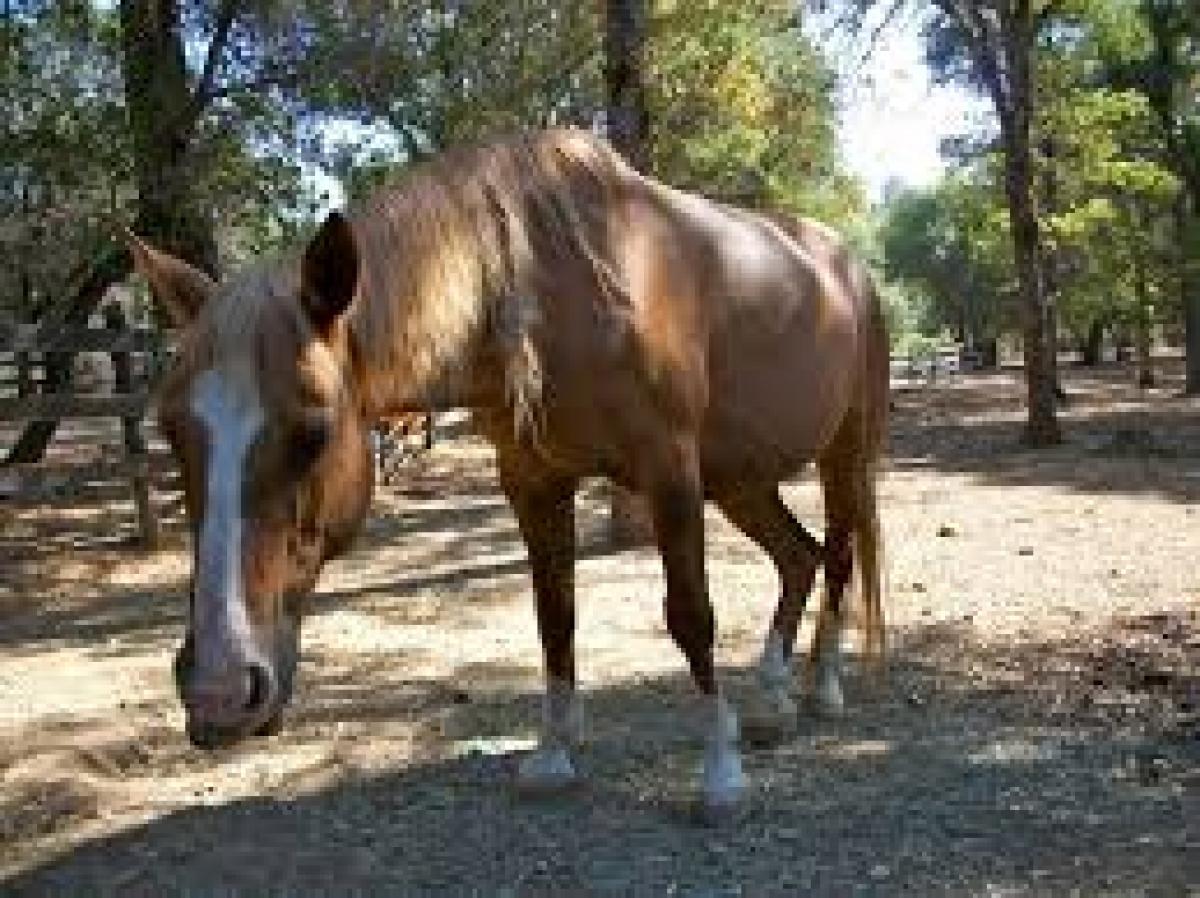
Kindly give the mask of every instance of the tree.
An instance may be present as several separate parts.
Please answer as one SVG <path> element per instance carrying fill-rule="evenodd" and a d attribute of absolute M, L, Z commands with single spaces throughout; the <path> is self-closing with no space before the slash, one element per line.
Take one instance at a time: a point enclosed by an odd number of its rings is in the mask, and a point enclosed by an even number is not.
<path fill-rule="evenodd" d="M 933 13 L 926 24 L 929 62 L 942 77 L 960 79 L 981 89 L 991 99 L 999 126 L 1004 166 L 1004 182 L 1019 291 L 1028 400 L 1027 440 L 1034 445 L 1053 444 L 1061 439 L 1056 410 L 1056 320 L 1052 298 L 1046 293 L 1041 255 L 1042 245 L 1035 190 L 1035 123 L 1037 102 L 1037 57 L 1039 36 L 1062 6 L 1064 0 L 932 0 Z M 848 0 L 849 18 L 861 25 L 865 11 L 878 6 L 876 0 Z M 905 0 L 889 0 L 888 7 L 892 13 L 904 5 Z"/>
<path fill-rule="evenodd" d="M 117 11 L 85 2 L 51 3 L 10 0 L 4 6 L 5 61 L 20 77 L 5 82 L 12 104 L 10 138 L 20 145 L 22 162 L 8 169 L 3 186 L 27 205 L 31 191 L 58 198 L 41 205 L 60 206 L 66 229 L 82 236 L 76 263 L 56 257 L 57 268 L 73 272 L 65 282 L 52 274 L 47 280 L 70 292 L 62 297 L 53 289 L 22 289 L 42 316 L 53 302 L 57 326 L 83 323 L 111 285 L 128 275 L 131 260 L 104 238 L 99 219 L 124 218 L 123 207 L 131 193 L 134 198 L 136 227 L 157 243 L 211 272 L 218 267 L 211 196 L 204 189 L 250 156 L 245 141 L 229 139 L 228 129 L 215 127 L 210 112 L 218 98 L 235 95 L 235 84 L 219 74 L 234 20 L 246 4 L 230 0 L 212 8 L 169 0 L 122 0 Z M 6 458 L 11 462 L 30 462 L 42 457 L 57 422 L 39 421 L 28 425 Z M 184 31 L 207 27 L 211 34 L 202 67 L 193 76 L 186 64 Z M 69 377 L 71 356 L 55 353 L 47 363 L 48 389 L 62 389 Z M 17 239 L 35 239 L 42 225 L 35 216 L 17 225 Z M 229 177 L 222 177 L 226 203 L 234 206 Z M 64 123 L 78 134 L 73 142 L 60 139 Z M 19 263 L 18 282 L 28 279 L 28 268 Z M 253 177 L 255 190 L 262 192 L 263 178 Z M 189 24 L 186 12 L 196 13 L 198 20 Z"/>
<path fill-rule="evenodd" d="M 121 0 L 119 10 L 125 97 L 133 148 L 134 172 L 137 188 L 136 230 L 155 239 L 165 249 L 214 275 L 219 265 L 211 217 L 200 206 L 200 198 L 194 194 L 190 172 L 197 115 L 204 104 L 237 4 L 224 2 L 210 40 L 207 62 L 195 87 L 191 87 L 185 59 L 181 4 L 175 0 Z"/>
<path fill-rule="evenodd" d="M 1137 8 L 1144 29 L 1143 40 L 1112 41 L 1105 47 L 1110 80 L 1115 86 L 1136 89 L 1147 99 L 1157 119 L 1163 146 L 1163 160 L 1182 184 L 1174 210 L 1179 294 L 1185 322 L 1186 378 L 1185 391 L 1190 394 L 1200 394 L 1200 88 L 1200 18 L 1193 0 L 1141 0 Z"/>
<path fill-rule="evenodd" d="M 319 201 L 307 177 L 315 168 L 334 173 L 356 195 L 423 155 L 499 132 L 559 123 L 593 126 L 606 105 L 604 42 L 625 35 L 639 42 L 612 57 L 634 59 L 641 90 L 636 118 L 650 136 L 642 165 L 665 165 L 668 179 L 729 198 L 745 170 L 766 188 L 764 200 L 797 208 L 850 209 L 855 195 L 835 164 L 827 78 L 785 14 L 784 0 L 755 0 L 750 4 L 642 2 L 633 29 L 608 33 L 604 5 L 535 0 L 504 4 L 446 0 L 330 4 L 324 0 L 64 0 L 4 0 L 2 99 L 7 127 L 0 130 L 0 228 L 8 251 L 0 261 L 0 303 L 24 320 L 41 318 L 49 305 L 71 295 L 71 321 L 84 320 L 110 284 L 126 275 L 130 262 L 111 242 L 111 221 L 127 222 L 149 239 L 211 272 L 288 240 L 309 226 Z M 692 25 L 718 36 L 720 53 L 698 55 L 685 39 Z M 705 123 L 697 132 L 677 125 L 694 114 Z M 741 102 L 741 84 L 754 86 L 754 103 Z"/>
<path fill-rule="evenodd" d="M 617 150 L 637 169 L 647 174 L 651 156 L 645 68 L 648 15 L 648 0 L 606 0 L 604 73 L 606 86 L 608 135 Z M 653 533 L 648 506 L 645 499 L 618 486 L 613 486 L 610 505 L 610 537 L 618 546 L 630 546 L 652 541 Z"/>
<path fill-rule="evenodd" d="M 651 151 L 656 177 L 737 204 L 799 211 L 844 226 L 863 206 L 860 188 L 840 172 L 836 142 L 832 75 L 825 60 L 804 35 L 801 18 L 792 0 L 747 0 L 737 3 L 686 3 L 661 0 L 655 6 L 648 57 Z"/>
<path fill-rule="evenodd" d="M 905 284 L 908 297 L 922 300 L 911 323 L 923 335 L 932 336 L 947 330 L 953 332 L 960 343 L 979 353 L 987 367 L 996 364 L 998 337 L 1012 329 L 1016 284 L 1003 195 L 986 165 L 980 163 L 951 175 L 931 189 L 902 192 L 888 203 L 881 229 L 884 257 L 884 273 L 889 281 Z"/>

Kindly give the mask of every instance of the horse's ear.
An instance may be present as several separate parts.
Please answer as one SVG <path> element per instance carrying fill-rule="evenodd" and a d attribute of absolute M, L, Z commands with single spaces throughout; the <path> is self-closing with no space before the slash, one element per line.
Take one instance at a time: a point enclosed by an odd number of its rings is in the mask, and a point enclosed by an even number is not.
<path fill-rule="evenodd" d="M 122 236 L 134 262 L 136 270 L 147 280 L 156 299 L 165 310 L 176 327 L 185 327 L 193 321 L 202 307 L 216 291 L 216 283 L 204 272 L 173 256 L 153 248 L 127 229 L 122 229 Z"/>
<path fill-rule="evenodd" d="M 325 333 L 346 310 L 355 296 L 359 277 L 359 257 L 357 245 L 350 223 L 339 212 L 331 212 L 309 244 L 303 257 L 301 300 L 307 314 L 319 332 Z"/>

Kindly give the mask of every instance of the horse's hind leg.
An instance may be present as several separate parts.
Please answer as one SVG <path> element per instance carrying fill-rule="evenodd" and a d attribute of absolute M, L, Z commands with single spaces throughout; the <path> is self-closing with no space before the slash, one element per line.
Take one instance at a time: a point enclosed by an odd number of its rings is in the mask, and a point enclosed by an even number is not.
<path fill-rule="evenodd" d="M 546 688 L 544 699 L 542 735 L 538 749 L 523 760 L 518 770 L 519 786 L 534 791 L 556 790 L 572 785 L 578 778 L 570 750 L 582 740 L 582 717 L 577 698 L 574 650 L 575 610 L 574 583 L 575 543 L 574 495 L 576 484 L 570 480 L 529 480 L 506 468 L 501 459 L 501 481 L 515 513 L 527 549 L 532 575 L 538 627 L 543 650 Z"/>
<path fill-rule="evenodd" d="M 792 682 L 791 660 L 798 627 L 822 557 L 822 546 L 793 516 L 783 501 L 775 484 L 764 484 L 717 497 L 717 503 L 728 520 L 767 553 L 775 565 L 780 581 L 780 596 L 764 645 L 758 668 L 759 676 L 772 726 L 786 733 L 795 726 L 796 708 L 791 696 Z"/>
<path fill-rule="evenodd" d="M 857 484 L 852 462 L 837 457 L 823 460 L 819 465 L 827 523 L 825 546 L 825 596 L 817 622 L 812 651 L 813 697 L 818 708 L 828 714 L 839 715 L 845 710 L 842 686 L 842 642 L 845 625 L 845 595 L 853 575 L 854 563 L 853 539 L 858 512 Z"/>
<path fill-rule="evenodd" d="M 702 772 L 704 812 L 717 817 L 735 807 L 746 785 L 738 749 L 738 726 L 736 714 L 718 689 L 713 653 L 715 622 L 707 587 L 704 552 L 704 496 L 694 446 L 685 446 L 658 467 L 658 478 L 648 488 L 658 544 L 663 558 L 667 589 L 665 608 L 667 629 L 687 659 L 693 678 L 703 697 L 707 743 Z"/>

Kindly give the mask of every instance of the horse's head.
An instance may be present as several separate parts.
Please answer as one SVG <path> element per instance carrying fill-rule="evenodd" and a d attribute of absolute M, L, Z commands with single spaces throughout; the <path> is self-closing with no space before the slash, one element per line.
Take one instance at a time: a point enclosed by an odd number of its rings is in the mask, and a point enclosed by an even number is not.
<path fill-rule="evenodd" d="M 179 358 L 160 389 L 159 422 L 181 468 L 194 555 L 187 633 L 175 663 L 177 688 L 187 713 L 188 735 L 204 748 L 228 744 L 272 726 L 291 695 L 303 598 L 311 591 L 323 562 L 347 544 L 365 513 L 373 480 L 368 425 L 350 373 L 354 369 L 343 316 L 357 291 L 358 261 L 350 225 L 336 214 L 328 220 L 299 261 L 251 269 L 218 284 L 182 262 L 130 238 L 136 264 L 180 330 Z"/>

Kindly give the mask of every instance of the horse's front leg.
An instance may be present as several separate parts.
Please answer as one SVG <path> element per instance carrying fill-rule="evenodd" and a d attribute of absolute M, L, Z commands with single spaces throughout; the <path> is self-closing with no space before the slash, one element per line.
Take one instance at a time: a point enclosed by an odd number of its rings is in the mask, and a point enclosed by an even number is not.
<path fill-rule="evenodd" d="M 575 538 L 574 497 L 577 482 L 563 480 L 525 479 L 510 471 L 505 472 L 502 464 L 502 482 L 516 516 L 527 549 L 532 576 L 538 627 L 544 655 L 545 689 L 542 732 L 538 749 L 523 759 L 518 769 L 518 786 L 533 791 L 555 791 L 575 784 L 578 774 L 570 752 L 582 741 L 582 716 L 577 697 L 574 651 L 575 608 L 574 587 Z"/>
<path fill-rule="evenodd" d="M 704 497 L 695 447 L 685 444 L 661 471 L 650 492 L 657 541 L 662 554 L 667 586 L 665 608 L 667 629 L 687 659 L 695 683 L 701 693 L 702 713 L 706 744 L 702 773 L 702 810 L 707 817 L 720 818 L 736 807 L 746 786 L 738 745 L 738 723 L 735 711 L 721 693 L 716 676 L 714 657 L 715 621 L 707 587 L 704 551 Z"/>

